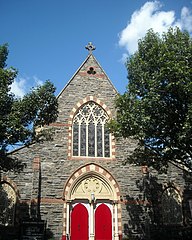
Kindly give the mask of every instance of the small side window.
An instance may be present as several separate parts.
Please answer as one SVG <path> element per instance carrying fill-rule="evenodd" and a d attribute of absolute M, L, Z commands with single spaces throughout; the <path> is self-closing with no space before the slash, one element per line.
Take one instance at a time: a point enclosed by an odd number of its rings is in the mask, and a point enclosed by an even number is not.
<path fill-rule="evenodd" d="M 182 203 L 181 198 L 178 192 L 175 188 L 171 187 L 169 187 L 165 189 L 162 195 L 161 201 L 162 207 L 162 220 L 164 224 L 181 224 L 182 222 Z"/>
<path fill-rule="evenodd" d="M 1 184 L 0 182 L 0 224 L 6 226 L 13 225 L 14 223 L 15 209 L 16 199 L 16 195 L 14 190 L 11 186 L 11 185 L 6 182 L 2 182 Z"/>

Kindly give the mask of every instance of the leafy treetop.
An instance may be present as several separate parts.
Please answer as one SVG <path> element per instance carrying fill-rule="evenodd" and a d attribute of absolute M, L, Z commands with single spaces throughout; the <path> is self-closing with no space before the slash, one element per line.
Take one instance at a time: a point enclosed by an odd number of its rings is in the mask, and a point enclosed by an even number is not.
<path fill-rule="evenodd" d="M 117 136 L 129 137 L 131 136 L 138 140 L 138 145 L 131 156 L 128 157 L 129 163 L 144 164 L 152 166 L 160 172 L 166 172 L 169 162 L 190 172 L 192 169 L 192 40 L 187 32 L 183 32 L 176 28 L 171 28 L 161 36 L 152 30 L 148 31 L 145 37 L 138 42 L 138 51 L 130 57 L 127 62 L 128 78 L 129 80 L 127 90 L 123 95 L 119 95 L 116 100 L 117 116 L 116 120 L 111 121 L 110 126 L 111 130 Z"/>
<path fill-rule="evenodd" d="M 38 140 L 40 136 L 45 135 L 44 133 L 37 135 L 36 129 L 43 126 L 48 125 L 56 120 L 57 116 L 57 100 L 54 94 L 55 88 L 50 81 L 46 81 L 43 85 L 33 89 L 27 94 L 22 98 L 16 98 L 13 93 L 10 92 L 11 86 L 14 80 L 17 76 L 17 70 L 13 68 L 6 68 L 6 62 L 8 54 L 8 47 L 5 43 L 5 45 L 0 46 L 0 170 L 21 170 L 22 166 L 18 160 L 14 159 L 8 154 L 8 150 L 10 145 L 20 144 L 27 145 L 31 143 L 35 140 Z"/>

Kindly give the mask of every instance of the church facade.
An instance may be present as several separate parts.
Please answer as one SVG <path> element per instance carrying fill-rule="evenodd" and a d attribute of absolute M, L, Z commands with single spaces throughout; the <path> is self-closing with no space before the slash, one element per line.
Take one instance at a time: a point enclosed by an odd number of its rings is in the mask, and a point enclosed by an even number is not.
<path fill-rule="evenodd" d="M 1 194 L 0 209 L 2 213 L 0 217 L 0 224 L 5 227 L 11 226 L 16 227 L 21 225 L 22 221 L 27 221 L 33 219 L 40 219 L 46 221 L 46 234 L 48 239 L 93 240 L 145 239 L 150 239 L 155 232 L 150 230 L 149 226 L 167 226 L 171 225 L 178 226 L 189 226 L 191 222 L 191 215 L 190 206 L 192 197 L 191 192 L 192 186 L 188 176 L 173 166 L 169 169 L 167 174 L 158 174 L 145 166 L 141 167 L 124 163 L 128 154 L 135 148 L 136 142 L 132 139 L 115 139 L 107 127 L 107 121 L 115 116 L 115 98 L 119 94 L 93 54 L 94 46 L 88 43 L 87 48 L 89 52 L 88 56 L 58 96 L 59 112 L 57 121 L 49 126 L 53 132 L 53 140 L 40 143 L 35 143 L 27 147 L 22 147 L 11 154 L 21 160 L 26 166 L 20 174 L 6 173 L 1 173 Z M 9 200 L 5 203 L 5 197 Z"/>

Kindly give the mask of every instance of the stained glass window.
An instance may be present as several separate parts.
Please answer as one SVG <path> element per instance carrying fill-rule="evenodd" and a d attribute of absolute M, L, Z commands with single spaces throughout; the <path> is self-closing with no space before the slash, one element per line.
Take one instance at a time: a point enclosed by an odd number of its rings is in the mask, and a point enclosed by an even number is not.
<path fill-rule="evenodd" d="M 81 141 L 80 150 L 80 154 L 81 156 L 85 156 L 86 154 L 86 124 L 82 124 L 80 129 L 81 129 L 80 137 L 81 135 L 80 143 Z"/>
<path fill-rule="evenodd" d="M 98 157 L 102 157 L 103 155 L 103 148 L 102 133 L 102 126 L 103 125 L 99 124 L 97 126 L 97 155 Z"/>
<path fill-rule="evenodd" d="M 105 151 L 105 156 L 108 157 L 109 157 L 110 153 L 109 151 L 110 147 L 109 149 L 110 142 L 109 135 L 109 131 L 106 127 L 104 130 L 104 137 Z"/>
<path fill-rule="evenodd" d="M 98 157 L 110 157 L 111 148 L 110 143 L 111 145 L 111 135 L 106 126 L 108 120 L 108 116 L 104 109 L 93 101 L 91 101 L 82 106 L 77 112 L 74 117 L 73 122 L 73 156 L 77 156 Z"/>
<path fill-rule="evenodd" d="M 90 122 L 88 125 L 88 156 L 93 156 L 94 158 L 95 154 L 95 127 L 94 123 Z"/>
<path fill-rule="evenodd" d="M 16 195 L 14 190 L 8 183 L 4 182 L 2 183 L 0 183 L 0 224 L 6 226 L 15 224 L 14 223 L 14 218 L 16 199 Z"/>
<path fill-rule="evenodd" d="M 79 128 L 77 124 L 74 124 L 73 127 L 73 147 L 74 145 L 73 150 L 73 155 L 78 155 L 78 134 Z"/>
<path fill-rule="evenodd" d="M 162 197 L 162 202 L 161 200 L 162 208 L 162 219 L 164 224 L 177 224 L 182 223 L 182 211 L 181 198 L 179 194 L 175 188 L 171 187 L 169 187 L 163 192 Z"/>

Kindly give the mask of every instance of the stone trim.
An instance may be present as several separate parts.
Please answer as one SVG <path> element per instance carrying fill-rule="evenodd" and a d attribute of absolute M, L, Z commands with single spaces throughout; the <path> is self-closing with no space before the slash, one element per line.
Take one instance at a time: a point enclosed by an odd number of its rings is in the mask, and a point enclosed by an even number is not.
<path fill-rule="evenodd" d="M 63 204 L 63 202 L 64 202 L 62 198 L 41 198 L 41 203 L 46 204 Z M 33 198 L 29 200 L 20 200 L 19 203 L 22 204 L 26 204 L 37 203 L 38 201 L 38 199 L 37 198 Z"/>
<path fill-rule="evenodd" d="M 36 171 L 34 170 L 39 171 L 40 170 L 40 166 L 41 162 L 39 157 L 34 157 L 33 162 L 33 170 Z"/>
<path fill-rule="evenodd" d="M 121 204 L 118 204 L 118 229 L 119 235 L 122 235 L 122 223 L 121 219 L 122 213 Z"/>
<path fill-rule="evenodd" d="M 172 182 L 173 183 L 164 183 L 161 194 L 160 193 L 161 196 L 159 197 L 161 197 L 164 191 L 169 188 L 174 188 L 178 193 L 182 201 L 183 201 L 183 189 L 182 189 L 176 184 Z"/>
<path fill-rule="evenodd" d="M 87 97 L 79 101 L 76 105 L 72 110 L 69 117 L 68 124 L 69 128 L 68 133 L 68 159 L 77 159 L 77 158 L 72 156 L 72 128 L 73 118 L 75 114 L 81 106 L 85 104 L 90 101 L 92 101 L 99 105 L 101 107 L 105 110 L 109 117 L 110 118 L 112 118 L 112 114 L 110 110 L 102 101 L 97 98 L 93 96 L 87 96 Z M 115 159 L 116 154 L 115 151 L 116 147 L 115 146 L 115 139 L 113 135 L 111 135 L 111 157 L 109 158 L 103 158 L 101 159 L 106 159 L 111 160 Z M 96 160 L 96 159 L 100 159 L 102 158 L 98 158 L 94 157 L 96 158 L 90 158 Z M 84 158 L 82 155 L 81 159 Z"/>
<path fill-rule="evenodd" d="M 69 127 L 70 125 L 66 123 L 56 122 L 52 123 L 50 123 L 49 126 L 58 127 L 67 127 L 65 126 Z"/>
<path fill-rule="evenodd" d="M 64 188 L 63 198 L 69 200 L 69 195 L 71 187 L 76 180 L 82 176 L 83 176 L 90 173 L 90 172 L 94 172 L 98 174 L 102 177 L 103 177 L 109 181 L 111 185 L 114 189 L 117 197 L 117 200 L 120 200 L 120 192 L 119 187 L 117 183 L 114 179 L 112 175 L 106 170 L 98 165 L 93 164 L 89 164 L 82 167 L 72 174 L 70 178 L 68 180 Z"/>
<path fill-rule="evenodd" d="M 18 223 L 19 221 L 19 207 L 18 207 L 20 203 L 19 198 L 20 200 L 20 196 L 18 188 L 16 184 L 8 177 L 4 175 L 3 175 L 1 180 L 0 178 L 0 184 L 2 183 L 6 183 L 11 186 L 12 189 L 14 190 L 16 198 L 16 201 L 14 213 L 14 223 Z"/>
<path fill-rule="evenodd" d="M 20 196 L 19 191 L 17 185 L 8 177 L 4 175 L 1 180 L 0 183 L 3 183 L 4 182 L 9 184 L 14 190 L 17 197 L 18 199 Z"/>
<path fill-rule="evenodd" d="M 178 221 L 177 219 L 177 224 L 183 224 L 185 220 L 184 221 L 185 212 L 184 214 L 183 203 L 183 192 L 180 187 L 178 187 L 175 183 L 171 182 L 171 183 L 169 182 L 168 184 L 168 182 L 164 184 L 161 192 L 159 196 L 159 207 L 161 208 L 163 208 L 164 205 L 163 204 L 162 199 L 164 192 L 170 188 L 174 189 L 175 192 L 177 192 L 179 199 L 176 200 L 178 200 L 177 203 L 180 207 L 181 215 L 181 221 Z M 171 223 L 165 222 L 163 221 L 163 217 L 161 216 L 162 220 L 161 218 L 163 224 L 166 225 Z M 178 208 L 177 211 L 179 211 Z M 160 209 L 162 210 L 164 209 Z"/>
<path fill-rule="evenodd" d="M 68 204 L 64 203 L 63 208 L 63 222 L 66 223 L 67 221 L 67 205 Z M 62 232 L 62 236 L 65 235 L 66 235 L 66 226 L 65 229 L 63 224 Z"/>
<path fill-rule="evenodd" d="M 118 204 L 118 226 L 119 234 L 123 233 L 122 232 L 121 212 L 121 204 L 119 204 L 120 202 L 120 190 L 118 184 L 112 175 L 106 170 L 100 166 L 95 164 L 88 164 L 80 168 L 72 174 L 66 183 L 64 187 L 63 198 L 64 199 L 64 203 L 69 202 L 70 202 L 70 193 L 72 189 L 75 182 L 82 177 L 84 177 L 92 172 L 93 173 L 95 173 L 108 181 L 116 194 L 116 200 Z M 63 223 L 63 235 L 67 234 L 66 233 L 66 214 L 64 214 Z M 64 204 L 63 214 L 64 213 L 66 213 L 66 204 Z M 113 217 L 113 221 L 114 223 L 114 219 Z"/>
<path fill-rule="evenodd" d="M 100 160 L 105 161 L 113 161 L 117 159 L 111 157 L 110 158 L 106 157 L 101 158 L 103 157 L 90 157 L 76 156 L 71 156 L 73 157 L 69 156 L 68 155 L 68 160 L 82 160 L 97 161 L 97 160 L 100 161 L 98 160 L 102 161 Z"/>

